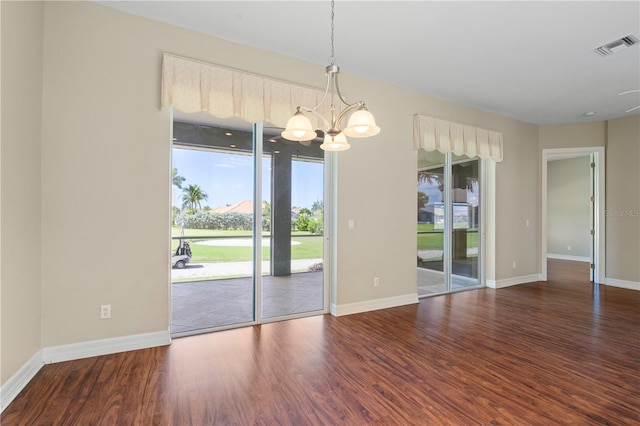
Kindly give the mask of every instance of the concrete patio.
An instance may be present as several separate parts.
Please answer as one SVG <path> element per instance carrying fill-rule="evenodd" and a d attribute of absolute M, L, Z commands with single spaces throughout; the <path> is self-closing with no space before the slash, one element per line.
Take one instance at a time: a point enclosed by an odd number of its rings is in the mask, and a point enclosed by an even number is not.
<path fill-rule="evenodd" d="M 172 310 L 171 333 L 175 335 L 185 334 L 208 329 L 253 321 L 254 305 L 253 278 L 216 279 L 188 282 L 172 283 Z M 318 272 L 304 272 L 281 277 L 262 276 L 262 318 L 264 319 L 300 313 L 323 310 L 324 304 L 323 271 Z"/>

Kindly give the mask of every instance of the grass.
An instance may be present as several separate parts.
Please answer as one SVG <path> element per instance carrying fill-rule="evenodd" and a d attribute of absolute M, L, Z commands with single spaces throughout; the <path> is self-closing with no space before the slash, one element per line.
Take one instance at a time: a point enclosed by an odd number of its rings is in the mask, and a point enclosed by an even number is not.
<path fill-rule="evenodd" d="M 197 263 L 204 263 L 250 261 L 253 259 L 253 247 L 223 246 L 198 245 L 197 240 L 191 240 L 192 262 Z M 301 244 L 292 245 L 291 250 L 292 259 L 304 259 L 323 258 L 323 237 L 310 234 L 307 232 L 293 231 L 292 240 Z M 442 230 L 434 229 L 434 224 L 418 224 L 418 232 L 433 232 L 431 233 L 417 235 L 417 250 L 442 250 L 444 243 Z M 184 229 L 184 236 L 239 237 L 245 237 L 249 239 L 252 235 L 251 231 L 224 231 L 216 230 Z M 477 232 L 467 232 L 467 248 L 478 247 L 478 236 L 477 229 L 469 229 Z M 270 247 L 263 247 L 262 252 L 263 260 L 270 260 Z M 172 229 L 172 236 L 180 236 L 180 228 L 176 227 Z M 176 248 L 179 240 L 172 240 L 172 251 Z M 263 238 L 269 238 L 269 233 L 263 233 Z"/>
<path fill-rule="evenodd" d="M 192 262 L 197 263 L 204 263 L 227 262 L 250 261 L 253 259 L 253 248 L 250 246 L 243 247 L 237 246 L 211 246 L 198 244 L 198 240 L 191 240 Z M 294 231 L 292 234 L 292 240 L 301 244 L 291 245 L 291 257 L 293 260 L 298 259 L 306 259 L 323 258 L 323 236 L 313 235 L 306 232 Z M 252 235 L 252 231 L 227 231 L 192 229 L 185 229 L 184 236 L 243 237 L 250 239 Z M 270 260 L 270 247 L 262 247 L 262 260 Z M 172 231 L 172 236 L 180 236 L 180 229 L 174 227 Z M 172 240 L 172 249 L 174 252 L 178 244 L 178 240 Z M 269 233 L 263 233 L 263 238 L 269 238 Z"/>
<path fill-rule="evenodd" d="M 432 232 L 427 234 L 418 234 L 417 239 L 417 249 L 421 251 L 424 250 L 443 250 L 444 244 L 444 234 L 443 230 L 435 229 L 433 224 L 418 224 L 418 232 Z M 467 233 L 467 248 L 478 248 L 478 234 L 477 229 L 469 229 Z M 422 259 L 425 260 L 436 260 L 441 258 L 435 259 Z"/>

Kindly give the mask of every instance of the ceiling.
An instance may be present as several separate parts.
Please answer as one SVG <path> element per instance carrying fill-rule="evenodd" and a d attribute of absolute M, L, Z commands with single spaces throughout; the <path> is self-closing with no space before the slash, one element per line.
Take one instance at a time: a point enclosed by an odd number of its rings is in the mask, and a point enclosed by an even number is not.
<path fill-rule="evenodd" d="M 597 47 L 629 35 L 640 39 L 640 1 L 469 1 L 345 1 L 335 2 L 335 58 L 342 70 L 536 124 L 557 124 L 608 120 L 638 113 L 640 109 L 624 112 L 640 105 L 640 92 L 620 93 L 640 89 L 640 43 L 604 57 L 595 52 Z M 330 1 L 96 1 L 104 5 L 233 41 L 319 64 L 318 86 L 324 84 L 323 72 L 330 55 Z M 583 115 L 589 112 L 596 113 L 590 117 Z"/>

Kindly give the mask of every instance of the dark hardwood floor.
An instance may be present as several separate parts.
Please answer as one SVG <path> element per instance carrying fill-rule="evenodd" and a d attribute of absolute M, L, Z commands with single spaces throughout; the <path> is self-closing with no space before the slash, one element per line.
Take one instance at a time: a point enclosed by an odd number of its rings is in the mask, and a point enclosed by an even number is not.
<path fill-rule="evenodd" d="M 554 260 L 549 267 L 549 281 L 494 290 L 484 289 L 424 299 L 419 304 L 342 317 L 320 316 L 178 339 L 171 346 L 46 365 L 3 413 L 1 425 L 254 425 L 350 425 L 373 424 L 468 425 L 640 425 L 640 292 L 589 284 L 586 265 Z"/>

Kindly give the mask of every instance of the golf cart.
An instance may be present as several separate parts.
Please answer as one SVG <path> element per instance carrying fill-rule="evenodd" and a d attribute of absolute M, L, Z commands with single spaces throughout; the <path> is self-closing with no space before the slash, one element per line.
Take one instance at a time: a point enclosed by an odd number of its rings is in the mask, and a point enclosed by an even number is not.
<path fill-rule="evenodd" d="M 171 268 L 183 269 L 190 260 L 192 255 L 191 252 L 189 242 L 182 239 L 180 239 L 179 244 L 175 252 L 171 258 Z"/>

